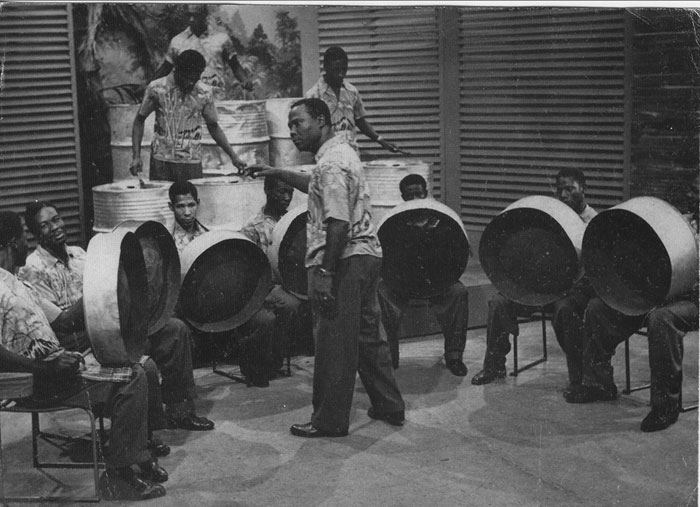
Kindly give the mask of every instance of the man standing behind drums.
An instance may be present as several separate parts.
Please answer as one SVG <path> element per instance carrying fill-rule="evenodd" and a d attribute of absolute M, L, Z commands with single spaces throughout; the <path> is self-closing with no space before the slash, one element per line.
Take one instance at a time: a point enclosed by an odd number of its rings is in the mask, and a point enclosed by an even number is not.
<path fill-rule="evenodd" d="M 552 324 L 558 341 L 566 355 L 569 378 L 569 384 L 566 393 L 581 387 L 582 376 L 583 316 L 588 300 L 594 296 L 594 291 L 581 271 L 578 279 L 566 296 L 551 305 L 553 313 Z M 506 377 L 506 355 L 511 349 L 509 334 L 518 335 L 519 329 L 517 318 L 519 314 L 526 315 L 531 314 L 535 309 L 512 302 L 499 293 L 489 300 L 487 328 L 487 346 L 483 369 L 472 378 L 472 384 L 477 385 L 487 384 Z M 584 174 L 580 170 L 567 168 L 559 171 L 556 178 L 557 198 L 575 211 L 586 225 L 597 214 L 586 202 L 585 194 L 586 186 Z"/>
<path fill-rule="evenodd" d="M 163 63 L 156 71 L 154 79 L 166 76 L 171 72 L 179 54 L 186 50 L 195 50 L 204 56 L 206 65 L 201 77 L 202 82 L 212 87 L 215 100 L 223 100 L 225 96 L 225 69 L 228 64 L 236 77 L 241 82 L 244 89 L 251 91 L 253 86 L 237 58 L 231 39 L 227 34 L 221 31 L 216 31 L 208 24 L 208 5 L 190 5 L 188 9 L 188 28 L 174 37 L 171 41 Z"/>
<path fill-rule="evenodd" d="M 466 343 L 466 337 L 468 322 L 468 293 L 466 287 L 458 280 L 442 294 L 429 298 L 429 304 L 439 323 L 445 339 L 444 346 L 444 355 L 447 368 L 456 376 L 466 376 L 467 368 L 462 359 Z M 397 333 L 402 318 L 408 308 L 408 299 L 397 294 L 389 288 L 385 281 L 381 280 L 378 287 L 379 302 L 382 312 L 382 320 L 386 329 L 391 351 L 393 368 L 398 368 L 399 362 L 399 346 Z M 400 181 L 399 186 L 403 200 L 426 199 L 428 195 L 427 188 L 427 183 L 421 175 L 411 173 Z"/>
<path fill-rule="evenodd" d="M 153 140 L 151 147 L 150 180 L 183 181 L 202 177 L 201 123 L 204 121 L 211 136 L 220 148 L 231 158 L 233 165 L 239 169 L 245 168 L 245 164 L 233 150 L 218 123 L 218 117 L 211 88 L 199 80 L 205 66 L 204 56 L 193 50 L 186 50 L 178 55 L 173 72 L 149 83 L 139 110 L 134 120 L 132 130 L 132 160 L 129 170 L 135 176 L 142 171 L 141 150 L 145 119 L 155 111 L 156 115 Z"/>
<path fill-rule="evenodd" d="M 271 344 L 271 355 L 269 363 L 270 375 L 282 368 L 284 353 L 291 345 L 294 331 L 300 329 L 298 321 L 300 307 L 302 303 L 300 299 L 283 288 L 281 282 L 273 271 L 273 285 L 264 302 L 264 307 L 275 314 L 275 327 L 276 335 Z M 262 209 L 243 227 L 242 232 L 268 255 L 274 227 L 287 212 L 294 190 L 292 186 L 277 178 L 265 178 L 264 185 L 264 191 L 266 195 L 266 202 Z"/>
<path fill-rule="evenodd" d="M 63 348 L 73 351 L 83 352 L 91 346 L 85 327 L 82 296 L 83 290 L 83 275 L 85 264 L 85 252 L 81 247 L 65 245 L 67 239 L 63 220 L 56 207 L 49 202 L 35 201 L 27 206 L 25 214 L 28 229 L 39 240 L 36 249 L 27 259 L 27 263 L 20 271 L 19 276 L 33 285 L 39 295 L 58 308 L 57 314 L 50 320 Z M 146 345 L 146 354 L 151 356 L 157 365 L 162 377 L 161 390 L 163 401 L 166 406 L 166 415 L 170 427 L 196 431 L 211 430 L 215 426 L 212 421 L 196 415 L 193 400 L 197 397 L 192 368 L 190 331 L 185 322 L 171 317 L 163 328 L 149 336 Z"/>
<path fill-rule="evenodd" d="M 290 430 L 293 435 L 303 437 L 339 437 L 347 435 L 356 375 L 357 371 L 372 403 L 368 417 L 384 420 L 394 425 L 403 425 L 405 406 L 393 375 L 388 344 L 384 335 L 376 292 L 381 270 L 381 250 L 371 218 L 368 187 L 360 160 L 356 153 L 342 138 L 333 136 L 329 107 L 320 99 L 309 98 L 293 103 L 288 117 L 291 137 L 297 149 L 314 153 L 317 164 L 311 175 L 263 166 L 253 166 L 250 172 L 261 171 L 261 175 L 279 178 L 308 194 L 309 221 L 307 227 L 307 245 L 308 293 L 311 304 L 316 346 L 313 388 L 313 413 L 310 423 L 293 425 Z"/>
<path fill-rule="evenodd" d="M 598 296 L 589 302 L 585 314 L 586 340 L 583 356 L 584 375 L 582 389 L 564 395 L 568 403 L 585 403 L 617 399 L 617 388 L 614 382 L 611 360 L 617 346 L 631 336 L 646 323 L 649 349 L 649 362 L 651 373 L 651 410 L 641 423 L 641 432 L 651 432 L 664 430 L 677 421 L 680 409 L 679 400 L 682 384 L 683 340 L 686 333 L 698 329 L 698 279 L 690 293 L 682 295 L 644 315 L 627 316 L 609 307 Z M 689 186 L 689 196 L 692 202 L 689 213 L 684 216 L 693 230 L 697 240 L 699 236 L 698 203 L 698 177 Z"/>
<path fill-rule="evenodd" d="M 99 404 L 105 404 L 111 414 L 110 443 L 106 459 L 106 470 L 100 479 L 101 494 L 110 499 L 143 500 L 165 496 L 164 487 L 151 481 L 167 481 L 167 472 L 160 467 L 148 448 L 149 416 L 148 376 L 140 364 L 116 369 L 113 377 L 101 381 L 89 380 L 81 377 L 81 354 L 63 349 L 49 325 L 48 320 L 28 284 L 22 282 L 13 274 L 25 263 L 28 246 L 20 218 L 15 212 L 0 212 L 0 355 L 2 359 L 1 371 L 20 371 L 33 373 L 33 402 L 45 406 L 67 404 L 92 409 Z M 135 465 L 139 465 L 139 471 L 131 468 Z"/>
<path fill-rule="evenodd" d="M 331 113 L 332 126 L 334 133 L 357 150 L 359 150 L 356 140 L 355 125 L 370 139 L 393 153 L 404 153 L 398 147 L 379 136 L 366 118 L 367 114 L 357 88 L 344 79 L 348 69 L 348 56 L 342 48 L 334 46 L 325 50 L 323 64 L 324 74 L 315 85 L 306 92 L 305 97 L 321 99 L 327 104 Z"/>
<path fill-rule="evenodd" d="M 275 315 L 266 309 L 262 307 L 253 317 L 237 330 L 241 335 L 239 342 L 241 349 L 240 367 L 242 375 L 246 376 L 251 385 L 258 387 L 269 387 L 269 376 L 266 360 L 270 355 L 270 351 Z M 197 209 L 200 203 L 196 187 L 189 181 L 173 183 L 169 189 L 170 207 L 174 214 L 175 224 L 172 232 L 179 255 L 192 240 L 208 231 L 196 218 Z"/>

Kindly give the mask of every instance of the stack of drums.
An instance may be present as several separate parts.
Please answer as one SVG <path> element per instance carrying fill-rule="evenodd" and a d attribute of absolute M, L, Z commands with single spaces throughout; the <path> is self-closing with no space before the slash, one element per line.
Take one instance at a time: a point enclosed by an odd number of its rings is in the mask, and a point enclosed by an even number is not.
<path fill-rule="evenodd" d="M 113 169 L 113 181 L 117 181 L 132 178 L 129 168 L 132 158 L 132 128 L 134 119 L 140 107 L 140 104 L 117 104 L 109 106 L 108 116 L 111 132 L 111 149 Z M 145 122 L 141 154 L 143 165 L 143 178 L 148 178 L 150 163 L 150 145 L 153 137 L 155 114 L 151 114 Z"/>
<path fill-rule="evenodd" d="M 122 222 L 128 220 L 151 220 L 162 223 L 167 229 L 171 231 L 174 221 L 173 213 L 168 206 L 169 201 L 168 190 L 172 183 L 167 181 L 145 181 L 142 186 L 138 180 L 131 179 L 97 186 L 93 187 L 94 224 L 93 231 L 102 233 L 111 231 Z"/>
<path fill-rule="evenodd" d="M 277 98 L 273 99 L 268 99 L 265 104 L 268 131 L 270 138 L 270 165 L 277 167 L 285 167 L 313 164 L 313 154 L 309 152 L 299 152 L 291 140 L 290 133 L 288 126 L 288 116 L 291 105 L 302 98 Z"/>
<path fill-rule="evenodd" d="M 428 185 L 428 192 L 430 192 L 431 185 L 430 180 L 430 165 L 419 160 L 407 159 L 380 159 L 364 163 L 365 175 L 369 186 L 372 205 L 372 217 L 375 224 L 380 223 L 382 219 L 393 207 L 402 202 L 401 194 L 399 188 L 399 182 L 409 174 L 418 174 L 424 177 Z"/>
<path fill-rule="evenodd" d="M 265 101 L 218 101 L 216 105 L 220 126 L 235 153 L 248 165 L 257 164 L 269 164 L 269 139 L 265 109 Z M 202 150 L 202 164 L 204 170 L 217 172 L 223 175 L 237 173 L 238 169 L 234 167 L 229 157 L 216 143 L 211 137 L 205 124 L 203 125 L 201 142 Z"/>

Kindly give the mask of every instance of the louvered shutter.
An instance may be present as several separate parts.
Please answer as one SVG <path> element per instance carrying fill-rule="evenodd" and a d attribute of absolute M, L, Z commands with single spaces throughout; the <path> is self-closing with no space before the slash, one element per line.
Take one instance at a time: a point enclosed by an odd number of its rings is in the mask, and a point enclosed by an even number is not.
<path fill-rule="evenodd" d="M 5 3 L 0 6 L 0 50 L 4 67 L 0 90 L 0 209 L 22 212 L 29 201 L 35 199 L 52 201 L 59 207 L 66 222 L 70 242 L 77 243 L 82 242 L 80 180 L 72 25 L 70 5 L 52 4 L 23 4 Z"/>
<path fill-rule="evenodd" d="M 600 209 L 616 204 L 623 199 L 623 172 L 625 153 L 625 90 L 624 13 L 620 10 L 610 10 L 539 8 L 521 9 L 464 9 L 460 11 L 460 119 L 461 215 L 467 227 L 478 230 L 483 228 L 495 214 L 520 197 L 536 194 L 552 195 L 555 173 L 563 167 L 576 167 L 584 171 L 588 184 L 588 200 L 595 208 Z"/>
<path fill-rule="evenodd" d="M 386 8 L 322 7 L 318 11 L 319 43 L 319 66 L 322 67 L 322 54 L 329 46 L 340 46 L 347 52 L 349 59 L 348 80 L 358 88 L 368 113 L 368 119 L 379 134 L 414 154 L 423 161 L 433 164 L 433 187 L 439 192 L 440 178 L 440 145 L 438 36 L 435 8 Z M 358 138 L 363 160 L 396 157 L 358 132 Z"/>

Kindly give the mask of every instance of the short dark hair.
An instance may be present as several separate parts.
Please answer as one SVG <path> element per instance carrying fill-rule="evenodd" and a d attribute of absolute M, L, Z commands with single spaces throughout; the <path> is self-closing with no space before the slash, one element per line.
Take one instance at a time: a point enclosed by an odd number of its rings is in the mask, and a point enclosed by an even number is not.
<path fill-rule="evenodd" d="M 413 185 L 420 185 L 427 193 L 427 183 L 424 177 L 419 174 L 409 174 L 402 179 L 399 184 L 399 188 L 401 193 L 403 194 L 408 186 Z"/>
<path fill-rule="evenodd" d="M 264 191 L 267 192 L 275 188 L 277 184 L 281 181 L 277 178 L 268 176 L 264 178 Z"/>
<path fill-rule="evenodd" d="M 343 60 L 347 65 L 348 59 L 347 53 L 340 47 L 336 46 L 329 47 L 324 53 L 323 62 L 324 69 L 331 61 L 339 60 Z"/>
<path fill-rule="evenodd" d="M 58 214 L 60 210 L 51 202 L 37 200 L 27 204 L 24 214 L 26 224 L 29 231 L 37 238 L 40 236 L 41 230 L 36 218 L 40 211 L 48 207 L 53 208 Z"/>
<path fill-rule="evenodd" d="M 556 177 L 557 181 L 561 178 L 571 178 L 579 184 L 582 188 L 586 188 L 586 181 L 584 173 L 580 169 L 576 168 L 570 168 L 562 168 L 558 173 Z"/>
<path fill-rule="evenodd" d="M 209 11 L 207 4 L 191 4 L 186 7 L 186 12 L 191 14 L 200 15 L 208 15 Z"/>
<path fill-rule="evenodd" d="M 4 248 L 6 245 L 22 236 L 23 230 L 20 215 L 12 211 L 0 211 L 0 248 Z"/>
<path fill-rule="evenodd" d="M 290 110 L 298 106 L 304 106 L 309 115 L 315 118 L 317 118 L 322 115 L 327 126 L 331 127 L 331 114 L 327 104 L 323 100 L 316 98 L 305 98 L 295 102 L 291 105 Z"/>
<path fill-rule="evenodd" d="M 179 181 L 174 183 L 170 186 L 168 191 L 170 202 L 175 204 L 176 196 L 191 195 L 195 202 L 198 198 L 198 193 L 197 189 L 194 184 L 189 181 Z"/>
<path fill-rule="evenodd" d="M 175 67 L 181 71 L 190 72 L 188 71 L 201 73 L 206 68 L 206 62 L 204 56 L 200 53 L 194 50 L 185 50 L 177 56 L 175 63 Z"/>

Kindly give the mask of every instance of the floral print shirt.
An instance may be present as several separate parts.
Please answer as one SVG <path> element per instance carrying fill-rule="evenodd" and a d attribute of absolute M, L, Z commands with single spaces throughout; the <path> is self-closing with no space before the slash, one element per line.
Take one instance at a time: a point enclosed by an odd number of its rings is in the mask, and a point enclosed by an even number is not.
<path fill-rule="evenodd" d="M 30 283 L 39 296 L 54 304 L 62 310 L 66 310 L 76 303 L 82 297 L 83 287 L 83 275 L 85 263 L 86 253 L 82 248 L 75 246 L 67 246 L 68 262 L 67 264 L 39 245 L 27 258 L 26 265 L 19 270 L 19 278 Z"/>

